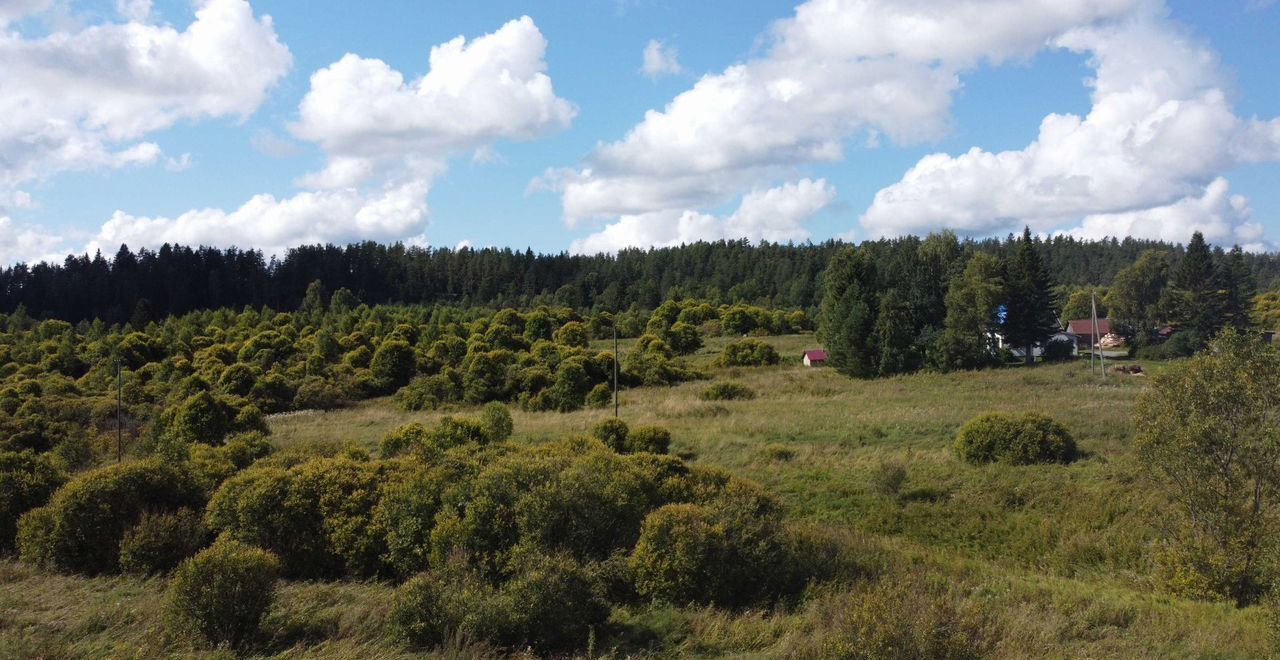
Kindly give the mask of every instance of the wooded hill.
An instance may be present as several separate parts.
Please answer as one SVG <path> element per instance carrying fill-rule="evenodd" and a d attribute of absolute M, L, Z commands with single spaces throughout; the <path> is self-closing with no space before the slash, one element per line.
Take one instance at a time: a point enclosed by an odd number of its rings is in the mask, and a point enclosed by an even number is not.
<path fill-rule="evenodd" d="M 536 254 L 529 250 L 424 248 L 372 243 L 300 246 L 275 259 L 251 250 L 166 245 L 157 250 L 121 248 L 110 260 L 101 254 L 70 256 L 61 264 L 21 264 L 0 269 L 0 312 L 14 312 L 21 304 L 33 318 L 56 318 L 73 322 L 97 318 L 109 324 L 133 321 L 134 326 L 195 310 L 251 306 L 286 311 L 298 308 L 309 284 L 319 279 L 330 291 L 346 287 L 365 303 L 433 303 L 528 308 L 545 303 L 592 311 L 654 308 L 663 300 L 695 297 L 718 303 L 746 302 L 814 311 L 823 295 L 820 275 L 842 243 L 753 245 L 745 241 L 724 241 L 650 250 L 630 249 L 611 255 Z M 1034 244 L 1053 282 L 1059 285 L 1104 285 L 1147 250 L 1168 251 L 1176 262 L 1183 253 L 1182 245 L 1137 239 L 1086 241 L 1059 235 L 1048 240 L 1036 239 Z M 1255 281 L 1265 290 L 1280 277 L 1280 254 L 1244 254 Z M 1012 235 L 1004 239 L 959 240 L 960 250 L 1010 256 L 1018 243 Z M 877 253 L 905 253 L 925 239 L 911 237 L 862 243 Z"/>

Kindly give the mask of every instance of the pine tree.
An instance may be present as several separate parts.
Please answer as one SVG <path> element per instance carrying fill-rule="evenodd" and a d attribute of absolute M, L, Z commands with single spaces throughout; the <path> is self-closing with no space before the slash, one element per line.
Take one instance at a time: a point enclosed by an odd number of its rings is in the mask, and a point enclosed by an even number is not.
<path fill-rule="evenodd" d="M 870 378 L 877 374 L 873 337 L 878 303 L 876 292 L 876 270 L 874 262 L 864 249 L 848 247 L 836 253 L 824 275 L 824 293 L 819 314 L 819 336 L 825 344 L 829 363 L 839 372 L 853 377 Z"/>
<path fill-rule="evenodd" d="M 1033 349 L 1037 345 L 1044 345 L 1058 326 L 1053 309 L 1050 280 L 1034 244 L 1029 228 L 1026 227 L 1021 241 L 1008 265 L 1006 280 L 1008 286 L 1005 318 L 1002 327 L 1006 341 L 1012 345 L 1024 348 L 1026 364 L 1031 365 L 1034 361 Z"/>
<path fill-rule="evenodd" d="M 1207 339 L 1222 327 L 1223 300 L 1221 295 L 1212 253 L 1201 232 L 1196 231 L 1188 244 L 1184 255 L 1174 272 L 1170 292 L 1171 319 L 1184 328 L 1195 331 Z"/>
<path fill-rule="evenodd" d="M 1220 302 L 1220 328 L 1229 326 L 1243 331 L 1251 326 L 1250 311 L 1256 291 L 1251 271 L 1245 262 L 1242 249 L 1237 244 L 1225 256 L 1219 264 L 1215 274 Z"/>

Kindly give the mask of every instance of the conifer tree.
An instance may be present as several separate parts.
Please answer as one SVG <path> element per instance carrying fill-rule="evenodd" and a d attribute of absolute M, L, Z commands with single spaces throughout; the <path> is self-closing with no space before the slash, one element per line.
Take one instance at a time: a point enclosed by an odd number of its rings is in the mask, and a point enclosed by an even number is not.
<path fill-rule="evenodd" d="M 1002 329 L 1007 343 L 1025 349 L 1025 359 L 1028 366 L 1034 362 L 1033 348 L 1037 345 L 1044 345 L 1058 326 L 1053 309 L 1050 278 L 1044 267 L 1027 226 L 1007 269 L 1007 294 L 1006 311 Z"/>
<path fill-rule="evenodd" d="M 1172 319 L 1184 328 L 1198 332 L 1205 338 L 1212 336 L 1222 325 L 1223 302 L 1212 253 L 1201 232 L 1196 231 L 1186 247 L 1186 252 L 1174 272 L 1171 285 L 1169 306 L 1172 312 Z"/>
<path fill-rule="evenodd" d="M 829 362 L 839 373 L 860 378 L 874 377 L 877 373 L 875 352 L 872 339 L 878 307 L 875 264 L 864 249 L 848 247 L 836 253 L 824 275 L 824 293 L 819 314 L 819 334 L 826 347 Z"/>

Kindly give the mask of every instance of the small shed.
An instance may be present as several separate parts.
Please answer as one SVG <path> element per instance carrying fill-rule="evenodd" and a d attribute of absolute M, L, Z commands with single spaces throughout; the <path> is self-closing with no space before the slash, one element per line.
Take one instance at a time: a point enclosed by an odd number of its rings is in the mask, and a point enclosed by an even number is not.
<path fill-rule="evenodd" d="M 824 349 L 810 349 L 803 352 L 803 364 L 808 367 L 815 367 L 824 366 L 826 359 L 826 353 Z"/>

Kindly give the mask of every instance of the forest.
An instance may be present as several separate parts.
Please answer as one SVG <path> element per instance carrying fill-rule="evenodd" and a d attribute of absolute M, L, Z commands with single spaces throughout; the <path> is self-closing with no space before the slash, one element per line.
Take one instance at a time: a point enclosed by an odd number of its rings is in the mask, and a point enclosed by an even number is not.
<path fill-rule="evenodd" d="M 22 657 L 81 643 L 77 655 L 100 655 L 111 644 L 163 653 L 398 655 L 660 656 L 757 654 L 780 657 L 980 657 L 1046 653 L 1065 643 L 1077 654 L 1254 655 L 1266 647 L 1277 567 L 1272 557 L 1280 457 L 1268 420 L 1280 409 L 1280 355 L 1257 337 L 1276 317 L 1273 256 L 1214 248 L 1195 233 L 1184 247 L 1153 243 L 1040 240 L 1027 233 L 1000 241 L 962 241 L 949 234 L 850 245 L 788 246 L 721 243 L 590 258 L 373 246 L 298 251 L 266 264 L 254 252 L 172 249 L 4 272 L 11 311 L 0 318 L 0 579 L 0 651 Z M 1086 316 L 1096 304 L 1125 343 L 1126 359 L 1154 375 L 1096 381 L 1084 358 L 1051 346 L 1061 320 Z M 108 591 L 146 614 L 94 628 L 59 629 L 28 598 L 57 581 L 60 593 Z M 201 263 L 225 259 L 182 299 L 156 269 Z M 78 299 L 29 297 L 36 286 L 67 291 L 100 261 L 107 285 Z M 825 346 L 830 370 L 801 367 L 801 350 Z M 597 279 L 620 268 L 640 274 L 632 286 Z M 64 603 L 70 617 L 102 617 L 87 604 Z M 362 612 L 359 623 L 324 623 L 344 609 Z M 1007 346 L 1044 347 L 1042 358 L 1016 357 Z M 1018 618 L 1027 607 L 1044 615 L 1035 623 Z M 1207 625 L 1231 638 L 1191 633 Z"/>
<path fill-rule="evenodd" d="M 93 319 L 142 327 L 149 321 L 199 310 L 266 306 L 277 311 L 297 310 L 311 282 L 320 281 L 331 291 L 346 288 L 367 304 L 447 304 L 528 309 L 540 305 L 560 305 L 582 310 L 617 312 L 634 308 L 651 310 L 667 299 L 702 298 L 717 304 L 741 302 L 815 311 L 822 297 L 821 274 L 842 242 L 794 245 L 726 241 L 647 250 L 625 249 L 614 255 L 547 255 L 493 248 L 475 249 L 423 248 L 367 242 L 345 246 L 300 246 L 271 259 L 256 251 L 170 245 L 134 252 L 124 245 L 113 255 L 70 255 L 60 264 L 19 264 L 0 269 L 0 312 L 11 313 L 20 305 L 35 319 L 56 318 L 74 323 Z M 1088 241 L 1061 235 L 1033 240 L 1053 283 L 1073 287 L 1107 284 L 1145 251 L 1159 251 L 1178 261 L 1184 249 L 1181 245 L 1138 239 Z M 1280 276 L 1280 257 L 1270 253 L 1245 253 L 1241 256 L 1255 281 L 1269 289 Z M 964 255 L 982 251 L 1003 258 L 1012 253 L 1020 238 L 1012 235 L 1003 239 L 957 240 Z M 865 241 L 862 246 L 878 252 L 918 244 L 922 238 Z"/>

